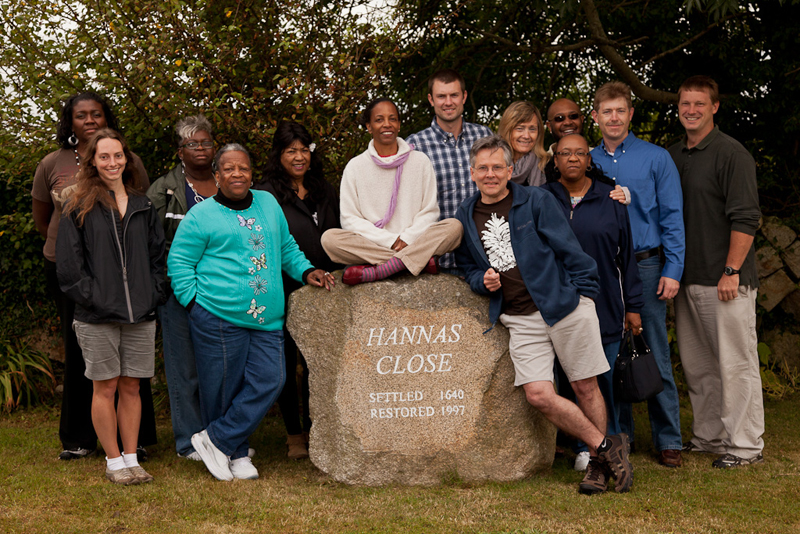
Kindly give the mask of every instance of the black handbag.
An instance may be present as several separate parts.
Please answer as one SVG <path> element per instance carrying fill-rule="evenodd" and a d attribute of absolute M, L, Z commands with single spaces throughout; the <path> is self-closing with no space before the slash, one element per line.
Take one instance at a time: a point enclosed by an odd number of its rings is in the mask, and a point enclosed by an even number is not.
<path fill-rule="evenodd" d="M 641 335 L 635 335 L 629 330 L 624 336 L 614 368 L 613 378 L 614 392 L 614 397 L 616 401 L 633 403 L 646 401 L 654 397 L 664 389 L 662 379 L 654 356 Z"/>

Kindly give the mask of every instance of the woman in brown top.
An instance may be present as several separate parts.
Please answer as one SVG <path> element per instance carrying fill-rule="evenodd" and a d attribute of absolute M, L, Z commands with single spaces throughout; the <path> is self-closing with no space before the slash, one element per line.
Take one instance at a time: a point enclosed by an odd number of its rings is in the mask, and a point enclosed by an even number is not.
<path fill-rule="evenodd" d="M 106 127 L 118 130 L 117 118 L 103 98 L 91 91 L 74 95 L 65 102 L 61 112 L 57 132 L 57 140 L 61 148 L 45 156 L 36 169 L 32 190 L 32 215 L 38 231 L 47 239 L 43 248 L 47 289 L 55 300 L 61 325 L 65 356 L 64 386 L 59 434 L 63 449 L 58 458 L 65 460 L 87 457 L 96 451 L 97 441 L 91 418 L 92 382 L 84 377 L 85 368 L 83 357 L 72 327 L 74 315 L 74 303 L 63 295 L 58 285 L 55 262 L 55 246 L 61 212 L 61 192 L 73 184 L 89 140 L 95 132 Z M 139 445 L 156 444 L 155 423 L 149 381 L 142 381 L 141 390 L 143 413 Z M 148 176 L 139 157 L 133 155 L 133 163 L 140 178 L 137 188 L 144 192 L 149 184 Z"/>

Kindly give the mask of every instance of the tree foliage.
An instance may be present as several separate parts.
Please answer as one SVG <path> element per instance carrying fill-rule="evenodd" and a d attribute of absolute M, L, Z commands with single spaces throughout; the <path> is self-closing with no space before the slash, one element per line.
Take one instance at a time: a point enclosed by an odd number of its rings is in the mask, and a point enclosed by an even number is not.
<path fill-rule="evenodd" d="M 556 98 L 569 97 L 578 102 L 588 116 L 594 91 L 605 81 L 622 80 L 631 86 L 636 97 L 633 129 L 649 140 L 667 147 L 682 134 L 676 111 L 677 87 L 690 75 L 707 74 L 719 81 L 723 99 L 716 123 L 752 150 L 759 166 L 759 186 L 766 213 L 795 214 L 800 201 L 794 178 L 800 177 L 795 163 L 800 149 L 800 109 L 796 104 L 799 98 L 800 60 L 795 52 L 800 45 L 800 3 L 796 0 L 754 0 L 746 3 L 733 0 L 573 0 L 509 2 L 494 0 L 400 0 L 399 12 L 407 26 L 417 28 L 402 44 L 409 52 L 392 71 L 392 85 L 401 89 L 412 106 L 413 130 L 426 126 L 430 119 L 425 93 L 427 77 L 441 67 L 456 67 L 467 80 L 469 95 L 467 110 L 470 119 L 486 123 L 496 120 L 511 101 L 529 99 L 544 109 Z M 598 133 L 589 129 L 588 135 L 597 141 Z"/>
<path fill-rule="evenodd" d="M 347 160 L 364 148 L 365 134 L 357 123 L 357 115 L 381 84 L 381 78 L 397 52 L 396 35 L 391 18 L 383 18 L 370 0 L 338 0 L 333 2 L 232 0 L 225 2 L 183 0 L 0 0 L 0 75 L 4 88 L 0 119 L 0 175 L 12 200 L 5 197 L 0 225 L 0 303 L 19 310 L 14 320 L 45 302 L 41 270 L 41 241 L 30 218 L 30 184 L 36 165 L 45 154 L 56 148 L 55 131 L 61 102 L 70 95 L 91 89 L 109 98 L 132 149 L 142 157 L 152 180 L 177 163 L 172 128 L 181 117 L 203 111 L 215 126 L 218 142 L 241 142 L 252 152 L 257 174 L 269 148 L 278 121 L 296 119 L 308 128 L 328 162 L 327 172 L 334 183 Z"/>
<path fill-rule="evenodd" d="M 203 111 L 216 126 L 220 141 L 238 141 L 252 150 L 256 160 L 268 148 L 278 120 L 294 119 L 303 123 L 320 142 L 322 149 L 337 145 L 332 152 L 334 168 L 342 167 L 341 157 L 363 141 L 354 120 L 391 59 L 393 28 L 370 19 L 368 1 L 333 2 L 232 0 L 228 2 L 165 0 L 88 0 L 80 3 L 54 0 L 3 0 L 0 36 L 4 42 L 0 64 L 7 87 L 0 128 L 20 136 L 24 156 L 35 160 L 52 145 L 42 141 L 52 137 L 57 103 L 70 94 L 91 88 L 111 98 L 131 145 L 141 154 L 151 175 L 156 176 L 174 164 L 171 129 L 180 117 Z"/>
<path fill-rule="evenodd" d="M 608 80 L 623 79 L 636 92 L 634 131 L 665 147 L 681 134 L 674 103 L 676 87 L 689 75 L 703 73 L 715 77 L 724 91 L 717 123 L 753 151 L 759 166 L 759 186 L 765 213 L 797 216 L 800 199 L 796 161 L 800 144 L 799 78 L 800 0 L 531 0 L 515 2 L 496 0 L 290 0 L 203 2 L 196 0 L 0 0 L 0 77 L 4 90 L 0 114 L 0 177 L 3 183 L 0 220 L 0 305 L 16 306 L 16 318 L 36 308 L 42 294 L 40 242 L 30 218 L 29 184 L 38 160 L 55 148 L 54 134 L 60 100 L 89 88 L 109 97 L 128 139 L 154 179 L 176 163 L 172 127 L 183 116 L 203 111 L 215 125 L 218 140 L 242 142 L 252 151 L 257 170 L 262 163 L 278 120 L 295 119 L 309 128 L 327 160 L 327 176 L 335 184 L 346 162 L 365 147 L 366 135 L 357 125 L 357 115 L 371 97 L 385 94 L 396 99 L 404 115 L 403 136 L 425 127 L 432 116 L 426 97 L 428 76 L 441 67 L 460 69 L 468 84 L 467 120 L 493 125 L 510 102 L 524 98 L 544 107 L 557 97 L 572 96 L 588 114 L 594 89 Z"/>

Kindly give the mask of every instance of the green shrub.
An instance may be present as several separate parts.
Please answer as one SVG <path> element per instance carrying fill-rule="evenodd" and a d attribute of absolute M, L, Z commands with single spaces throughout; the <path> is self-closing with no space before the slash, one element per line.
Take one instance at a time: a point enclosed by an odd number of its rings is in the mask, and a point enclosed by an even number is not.
<path fill-rule="evenodd" d="M 41 352 L 29 349 L 27 345 L 19 345 L 3 339 L 0 343 L 0 400 L 4 411 L 9 412 L 21 405 L 30 406 L 53 395 L 56 383 L 51 363 L 47 355 Z"/>
<path fill-rule="evenodd" d="M 43 327 L 55 317 L 55 309 L 46 291 L 42 250 L 44 241 L 35 228 L 31 214 L 30 179 L 22 180 L 18 177 L 0 172 L 0 308 L 3 312 L 0 316 L 0 339 L 12 338 L 16 339 L 23 338 L 34 329 Z"/>

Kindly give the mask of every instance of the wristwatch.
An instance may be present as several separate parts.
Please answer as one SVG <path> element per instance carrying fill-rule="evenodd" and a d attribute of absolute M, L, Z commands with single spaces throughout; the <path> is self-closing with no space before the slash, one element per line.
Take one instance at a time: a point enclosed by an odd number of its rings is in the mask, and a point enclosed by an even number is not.
<path fill-rule="evenodd" d="M 724 269 L 723 274 L 729 276 L 736 275 L 740 273 L 740 270 L 735 269 L 727 265 Z"/>

